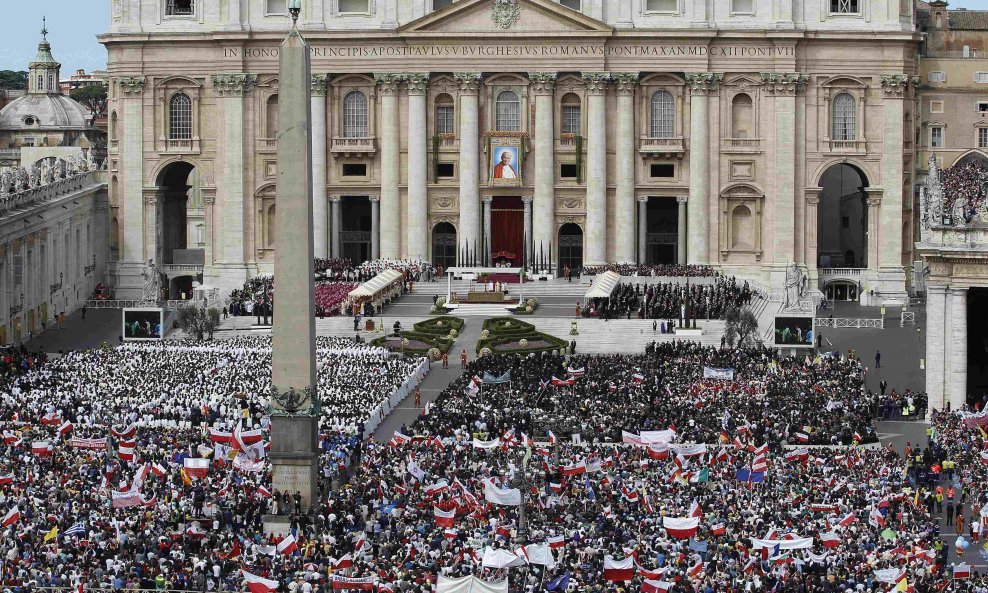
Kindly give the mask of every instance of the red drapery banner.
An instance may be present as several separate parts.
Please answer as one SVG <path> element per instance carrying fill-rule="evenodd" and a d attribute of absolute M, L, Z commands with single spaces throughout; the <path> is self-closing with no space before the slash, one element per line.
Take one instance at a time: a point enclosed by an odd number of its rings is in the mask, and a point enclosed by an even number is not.
<path fill-rule="evenodd" d="M 524 208 L 521 198 L 516 196 L 495 196 L 492 201 L 491 222 L 491 252 L 508 252 L 514 254 L 514 259 L 510 262 L 514 266 L 521 266 L 524 252 Z"/>

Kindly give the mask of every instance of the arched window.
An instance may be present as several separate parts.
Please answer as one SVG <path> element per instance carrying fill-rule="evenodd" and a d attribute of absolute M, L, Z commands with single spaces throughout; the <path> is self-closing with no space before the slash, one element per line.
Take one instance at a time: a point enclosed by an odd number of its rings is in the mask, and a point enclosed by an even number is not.
<path fill-rule="evenodd" d="M 520 104 L 518 96 L 514 91 L 506 90 L 499 93 L 496 100 L 496 119 L 495 126 L 497 131 L 520 131 Z"/>
<path fill-rule="evenodd" d="M 747 206 L 739 205 L 733 211 L 731 216 L 732 236 L 732 248 L 739 249 L 750 249 L 753 244 L 753 221 L 751 211 Z"/>
<path fill-rule="evenodd" d="M 562 98 L 561 105 L 561 133 L 579 135 L 581 132 L 581 102 L 579 96 L 573 93 L 568 93 Z"/>
<path fill-rule="evenodd" d="M 42 75 L 39 75 L 37 81 L 37 89 L 38 91 L 42 91 L 44 86 L 43 81 L 44 80 Z"/>
<path fill-rule="evenodd" d="M 849 93 L 839 93 L 833 100 L 833 115 L 832 140 L 845 141 L 856 140 L 856 105 L 855 100 Z"/>
<path fill-rule="evenodd" d="M 367 98 L 365 94 L 359 91 L 351 91 L 344 97 L 343 104 L 343 136 L 347 138 L 368 137 L 368 107 Z"/>
<path fill-rule="evenodd" d="M 192 102 L 189 96 L 183 93 L 177 93 L 170 98 L 169 107 L 169 139 L 174 140 L 189 140 L 192 136 Z"/>
<path fill-rule="evenodd" d="M 273 94 L 267 99 L 266 106 L 266 137 L 269 139 L 277 138 L 279 123 L 279 98 L 277 94 Z"/>
<path fill-rule="evenodd" d="M 664 90 L 659 90 L 653 94 L 651 99 L 650 120 L 650 136 L 656 138 L 672 138 L 675 134 L 675 102 L 672 94 Z"/>
<path fill-rule="evenodd" d="M 455 110 L 453 98 L 449 95 L 444 93 L 438 96 L 435 101 L 435 129 L 437 134 L 455 134 Z"/>
<path fill-rule="evenodd" d="M 742 93 L 735 96 L 732 102 L 732 138 L 749 138 L 753 136 L 753 108 L 751 96 Z"/>

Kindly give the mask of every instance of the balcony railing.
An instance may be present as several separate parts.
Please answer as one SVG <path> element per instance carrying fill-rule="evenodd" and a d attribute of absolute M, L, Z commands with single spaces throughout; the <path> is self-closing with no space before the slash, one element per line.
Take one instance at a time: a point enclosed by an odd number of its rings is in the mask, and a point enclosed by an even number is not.
<path fill-rule="evenodd" d="M 257 151 L 262 153 L 277 152 L 277 138 L 257 138 Z"/>
<path fill-rule="evenodd" d="M 841 268 L 818 268 L 819 277 L 827 279 L 842 278 L 860 278 L 865 268 L 853 268 L 843 267 Z"/>
<path fill-rule="evenodd" d="M 641 137 L 639 151 L 642 156 L 655 156 L 680 154 L 684 153 L 686 149 L 685 142 L 683 137 Z"/>
<path fill-rule="evenodd" d="M 175 153 L 199 153 L 199 139 L 165 139 L 164 152 Z"/>
<path fill-rule="evenodd" d="M 866 142 L 863 140 L 832 140 L 826 140 L 829 144 L 829 150 L 832 152 L 841 152 L 850 153 L 865 152 L 866 146 Z"/>
<path fill-rule="evenodd" d="M 6 149 L 0 149 L 0 160 L 20 160 L 20 149 L 16 148 L 8 148 Z"/>
<path fill-rule="evenodd" d="M 925 57 L 931 58 L 954 59 L 977 59 L 983 57 L 983 55 L 978 49 L 972 49 L 967 52 L 961 51 L 949 51 L 927 50 L 925 53 Z"/>
<path fill-rule="evenodd" d="M 762 148 L 762 139 L 756 138 L 724 138 L 722 142 L 723 148 L 744 151 L 754 151 Z"/>
<path fill-rule="evenodd" d="M 376 142 L 374 137 L 333 137 L 331 151 L 336 157 L 363 156 L 368 156 L 373 155 L 376 151 Z"/>

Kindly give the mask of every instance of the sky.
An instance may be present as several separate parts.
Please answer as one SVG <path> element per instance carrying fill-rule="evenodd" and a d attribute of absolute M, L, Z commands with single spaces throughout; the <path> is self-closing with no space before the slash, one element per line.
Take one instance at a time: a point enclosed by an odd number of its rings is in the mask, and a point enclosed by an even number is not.
<path fill-rule="evenodd" d="M 2 15 L 2 46 L 0 50 L 0 70 L 25 70 L 35 55 L 40 36 L 43 15 L 47 17 L 49 40 L 52 44 L 54 57 L 62 64 L 62 77 L 66 78 L 80 68 L 89 71 L 106 68 L 106 50 L 96 41 L 95 36 L 106 31 L 109 25 L 109 0 L 0 0 Z M 988 10 L 988 0 L 952 0 L 949 8 L 966 8 L 974 10 Z"/>
<path fill-rule="evenodd" d="M 97 69 L 106 69 L 107 54 L 103 46 L 96 41 L 96 35 L 106 32 L 109 26 L 110 0 L 0 0 L 0 9 L 2 33 L 0 45 L 0 70 L 27 70 L 28 63 L 35 57 L 42 27 L 42 17 L 47 17 L 48 38 L 52 46 L 53 57 L 62 64 L 61 76 L 66 79 L 78 69 L 84 69 L 88 72 Z"/>

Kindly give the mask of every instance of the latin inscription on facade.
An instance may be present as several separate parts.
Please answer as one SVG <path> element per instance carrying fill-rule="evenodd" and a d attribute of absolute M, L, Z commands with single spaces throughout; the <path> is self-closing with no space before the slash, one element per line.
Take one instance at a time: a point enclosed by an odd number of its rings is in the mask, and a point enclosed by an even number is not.
<path fill-rule="evenodd" d="M 298 492 L 307 492 L 311 485 L 308 466 L 295 466 L 279 464 L 275 464 L 273 467 L 272 483 L 274 488 L 280 491 Z"/>
<path fill-rule="evenodd" d="M 607 46 L 599 44 L 564 44 L 520 45 L 491 44 L 445 45 L 418 45 L 414 46 L 398 45 L 311 46 L 310 51 L 314 58 L 349 58 L 412 57 L 534 57 L 575 57 L 588 56 L 611 57 L 701 57 L 705 56 L 746 58 L 757 57 L 795 57 L 795 47 L 755 46 L 717 46 L 644 44 Z M 277 59 L 279 54 L 278 47 L 257 48 L 224 48 L 223 58 L 231 59 L 256 58 L 263 59 Z"/>

